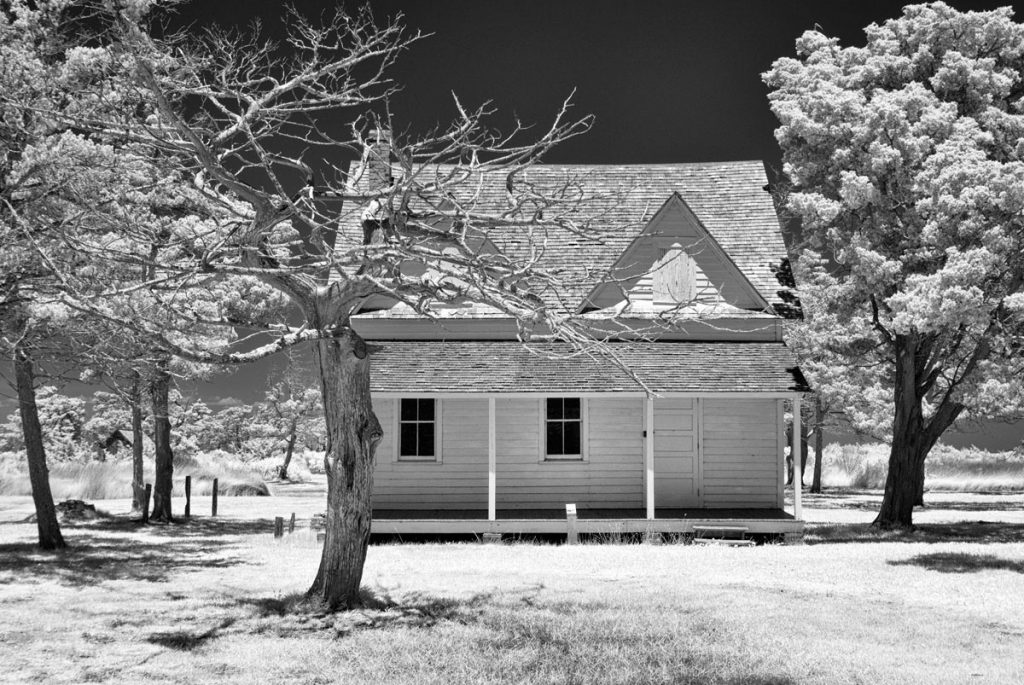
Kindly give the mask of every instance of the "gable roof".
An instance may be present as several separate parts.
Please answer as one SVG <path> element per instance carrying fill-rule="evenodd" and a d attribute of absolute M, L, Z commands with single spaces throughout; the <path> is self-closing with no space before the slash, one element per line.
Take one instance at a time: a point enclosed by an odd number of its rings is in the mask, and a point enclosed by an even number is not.
<path fill-rule="evenodd" d="M 565 231 L 545 235 L 546 249 L 537 266 L 559 275 L 562 282 L 557 293 L 539 293 L 549 305 L 575 311 L 669 198 L 676 192 L 760 295 L 770 304 L 781 303 L 777 293 L 781 288 L 768 266 L 788 256 L 771 196 L 764 189 L 768 181 L 761 161 L 708 163 L 625 165 L 535 165 L 516 175 L 516 182 L 532 183 L 542 187 L 555 187 L 572 177 L 589 192 L 615 197 L 600 208 L 601 220 L 593 228 L 593 237 L 585 237 Z M 499 211 L 507 207 L 506 174 L 482 174 L 466 184 L 465 191 L 478 207 L 489 207 Z M 342 247 L 362 242 L 359 205 L 344 208 L 339 223 L 337 244 Z M 501 241 L 500 230 L 491 233 L 496 243 Z"/>
<path fill-rule="evenodd" d="M 371 390 L 377 392 L 542 393 L 626 392 L 643 390 L 633 378 L 609 360 L 577 354 L 565 343 L 530 344 L 536 354 L 517 341 L 388 341 L 371 343 Z M 780 342 L 661 342 L 609 343 L 609 349 L 655 392 L 794 392 L 808 389 L 792 352 Z"/>

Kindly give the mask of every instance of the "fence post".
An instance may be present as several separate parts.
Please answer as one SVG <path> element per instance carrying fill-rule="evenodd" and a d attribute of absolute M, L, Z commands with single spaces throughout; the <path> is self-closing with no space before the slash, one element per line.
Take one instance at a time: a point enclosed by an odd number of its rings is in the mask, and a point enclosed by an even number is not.
<path fill-rule="evenodd" d="M 290 534 L 294 532 L 296 521 L 296 516 L 294 512 L 292 512 L 289 522 L 288 533 Z"/>
<path fill-rule="evenodd" d="M 567 526 L 567 544 L 573 545 L 578 543 L 577 517 L 576 504 L 566 504 Z"/>
<path fill-rule="evenodd" d="M 212 497 L 211 514 L 213 517 L 217 516 L 218 500 L 218 479 L 214 477 L 213 482 Z"/>
<path fill-rule="evenodd" d="M 184 515 L 186 518 L 190 517 L 191 505 L 191 475 L 185 477 L 185 481 L 184 485 L 186 501 L 185 506 Z"/>
<path fill-rule="evenodd" d="M 283 533 L 284 521 L 283 517 L 275 517 L 274 526 L 274 538 L 283 538 Z"/>
<path fill-rule="evenodd" d="M 142 505 L 142 523 L 147 525 L 149 518 L 149 509 L 152 490 L 152 486 L 150 483 L 146 483 L 144 487 L 144 491 Z"/>

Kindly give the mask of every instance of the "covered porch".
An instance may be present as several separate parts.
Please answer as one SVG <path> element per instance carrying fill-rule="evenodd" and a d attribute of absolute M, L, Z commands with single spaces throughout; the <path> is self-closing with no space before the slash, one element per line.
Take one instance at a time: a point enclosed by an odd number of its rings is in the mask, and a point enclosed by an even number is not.
<path fill-rule="evenodd" d="M 579 509 L 577 516 L 571 523 L 564 510 L 546 509 L 516 510 L 497 510 L 493 518 L 483 509 L 449 510 L 407 510 L 385 509 L 373 511 L 372 533 L 385 535 L 438 534 L 550 534 L 567 535 L 571 524 L 581 534 L 698 534 L 702 528 L 744 528 L 747 535 L 772 535 L 801 536 L 805 523 L 782 509 L 684 509 L 674 508 L 656 509 L 654 518 L 648 518 L 644 509 Z"/>
<path fill-rule="evenodd" d="M 791 402 L 799 414 L 801 379 L 782 343 L 695 343 L 621 344 L 616 351 L 647 385 L 643 390 L 617 367 L 585 358 L 558 359 L 529 353 L 519 344 L 505 341 L 406 345 L 394 342 L 381 344 L 372 388 L 374 407 L 385 429 L 374 474 L 374 534 L 565 534 L 573 525 L 578 533 L 692 533 L 701 527 L 741 527 L 750 535 L 798 534 L 802 532 L 800 492 L 789 512 L 784 507 L 786 440 L 784 403 Z M 575 438 L 556 451 L 563 424 L 575 424 Z M 421 435 L 426 424 L 427 440 L 404 440 Z M 799 444 L 793 448 L 798 463 Z"/>

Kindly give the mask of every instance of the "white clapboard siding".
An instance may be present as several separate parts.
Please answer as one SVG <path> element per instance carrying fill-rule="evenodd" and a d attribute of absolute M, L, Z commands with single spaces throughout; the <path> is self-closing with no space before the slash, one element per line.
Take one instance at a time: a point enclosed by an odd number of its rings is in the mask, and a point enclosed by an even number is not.
<path fill-rule="evenodd" d="M 568 502 L 581 507 L 638 508 L 644 505 L 643 399 L 637 398 L 592 398 L 587 400 L 586 461 L 542 461 L 542 400 L 535 398 L 500 398 L 496 401 L 497 501 L 498 509 L 561 508 Z M 379 447 L 374 480 L 374 507 L 392 509 L 485 509 L 487 504 L 487 402 L 474 399 L 441 399 L 442 425 L 442 463 L 394 461 L 395 399 L 376 400 L 375 409 L 386 433 Z M 743 508 L 778 506 L 778 446 L 775 400 L 703 400 L 702 491 L 704 507 Z M 666 403 L 666 413 L 657 419 L 664 422 L 672 412 Z"/>
<path fill-rule="evenodd" d="M 641 507 L 643 503 L 643 402 L 641 398 L 587 399 L 588 429 L 586 462 L 557 461 L 541 462 L 541 401 L 529 398 L 498 399 L 496 406 L 497 470 L 497 508 L 562 508 L 567 502 L 582 507 Z"/>
<path fill-rule="evenodd" d="M 487 509 L 487 442 L 488 402 L 471 399 L 441 399 L 442 421 L 441 462 L 402 462 L 394 460 L 395 444 L 394 399 L 375 400 L 374 407 L 385 433 L 377 453 L 377 463 L 374 474 L 373 507 L 391 509 Z"/>
<path fill-rule="evenodd" d="M 745 399 L 741 400 L 706 399 L 704 403 L 703 426 L 703 470 L 704 502 L 706 507 L 724 507 L 733 508 L 782 506 L 778 501 L 778 431 L 774 400 Z"/>

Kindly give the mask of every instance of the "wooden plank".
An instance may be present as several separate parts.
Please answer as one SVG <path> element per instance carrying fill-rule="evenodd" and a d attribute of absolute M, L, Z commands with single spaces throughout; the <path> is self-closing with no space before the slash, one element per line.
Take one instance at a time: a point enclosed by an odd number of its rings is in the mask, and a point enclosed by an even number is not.
<path fill-rule="evenodd" d="M 695 399 L 695 411 L 697 422 L 697 452 L 695 460 L 697 476 L 697 503 L 701 508 L 704 504 L 705 491 L 704 482 L 704 457 L 705 441 L 704 432 L 705 424 L 704 417 L 705 401 L 701 398 Z"/>
<path fill-rule="evenodd" d="M 496 518 L 496 473 L 497 453 L 496 430 L 496 401 L 493 396 L 488 399 L 488 518 L 493 522 Z"/>
<path fill-rule="evenodd" d="M 645 401 L 645 438 L 644 442 L 645 452 L 645 483 L 646 505 L 646 517 L 650 520 L 655 520 L 655 490 L 654 435 L 655 426 L 654 419 L 654 398 L 648 397 Z"/>
<path fill-rule="evenodd" d="M 801 409 L 801 396 L 795 393 L 793 396 L 793 429 L 792 433 L 793 437 L 791 450 L 793 458 L 794 472 L 793 485 L 794 483 L 794 518 L 800 520 L 802 516 L 802 479 L 800 475 L 801 453 L 801 441 L 800 437 L 801 419 L 800 413 Z"/>
<path fill-rule="evenodd" d="M 776 424 L 777 436 L 777 462 L 776 466 L 777 470 L 777 506 L 782 507 L 785 500 L 784 492 L 785 480 L 785 452 L 786 442 L 784 418 L 784 400 L 776 400 L 776 406 L 777 420 Z"/>

